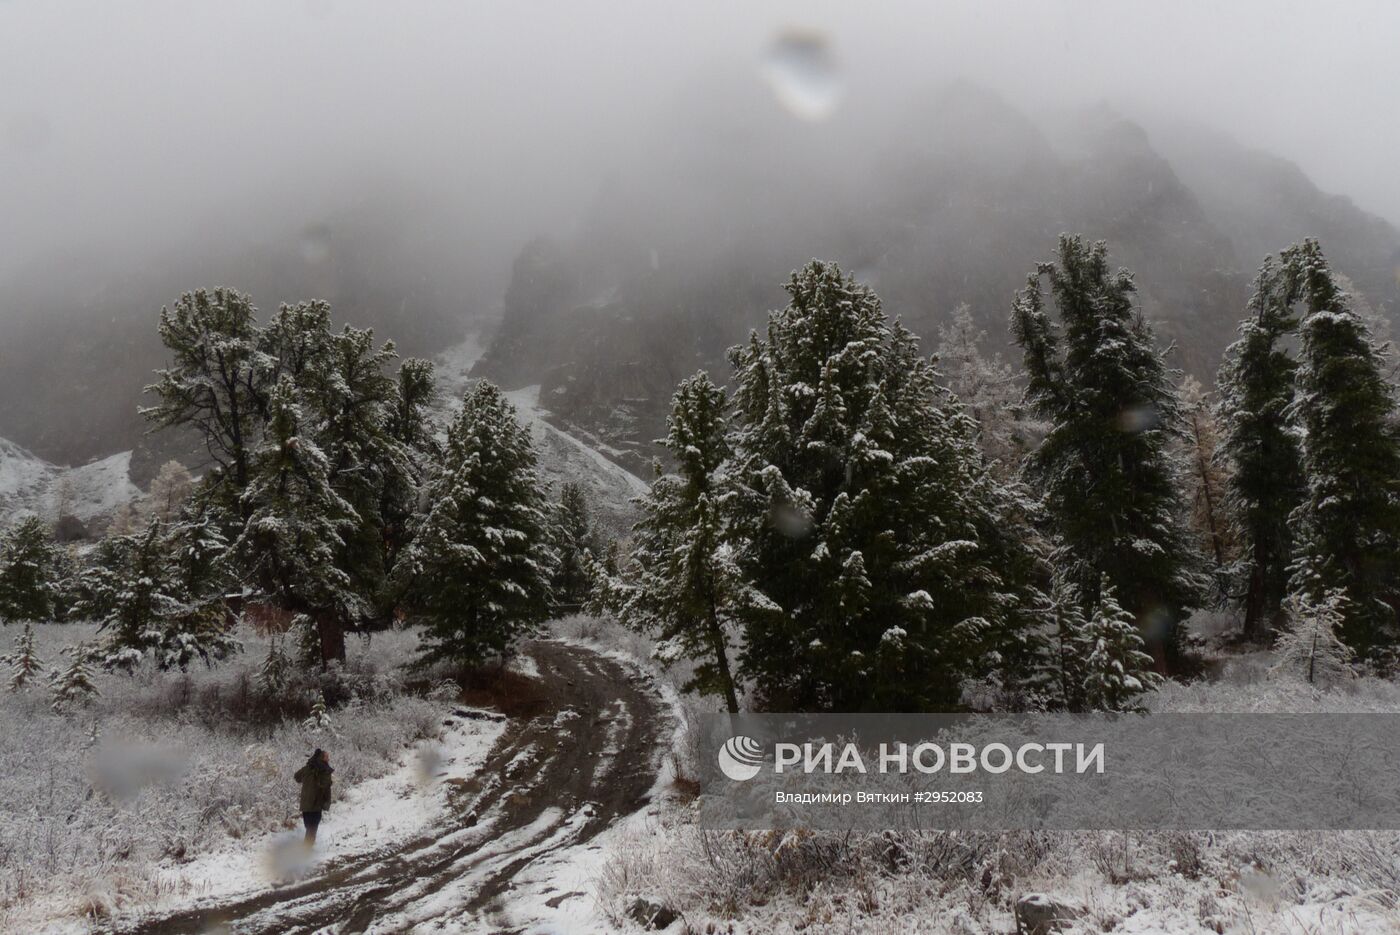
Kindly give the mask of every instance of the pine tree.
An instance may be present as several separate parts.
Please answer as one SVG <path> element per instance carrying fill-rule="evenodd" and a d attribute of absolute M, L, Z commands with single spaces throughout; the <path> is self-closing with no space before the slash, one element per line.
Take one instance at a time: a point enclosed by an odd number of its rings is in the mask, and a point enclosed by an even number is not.
<path fill-rule="evenodd" d="M 749 594 L 734 564 L 721 508 L 724 482 L 719 473 L 730 452 L 725 438 L 727 395 L 702 372 L 682 382 L 673 397 L 667 436 L 659 441 L 674 457 L 676 472 L 657 476 L 647 494 L 639 499 L 642 515 L 634 529 L 631 563 L 634 570 L 615 605 L 616 612 L 624 625 L 652 634 L 659 643 L 658 656 L 668 663 L 684 658 L 698 663 L 694 677 L 684 689 L 722 696 L 731 714 L 739 710 L 730 657 L 734 613 Z"/>
<path fill-rule="evenodd" d="M 447 444 L 440 472 L 429 483 L 425 492 L 429 510 L 417 523 L 413 540 L 401 555 L 393 575 L 402 589 L 404 606 L 423 621 L 427 629 L 422 661 L 448 660 L 473 664 L 507 651 L 517 640 L 530 635 L 547 616 L 551 593 L 549 584 L 556 558 L 548 544 L 546 507 L 535 468 L 536 458 L 529 432 L 517 422 L 515 410 L 496 386 L 484 381 L 468 391 L 448 431 Z"/>
<path fill-rule="evenodd" d="M 1400 635 L 1395 609 L 1400 606 L 1400 437 L 1396 433 L 1394 391 L 1384 377 L 1385 358 L 1337 285 L 1316 241 L 1310 240 L 1283 252 L 1290 294 L 1304 303 L 1305 313 L 1300 326 L 1300 363 L 1296 375 L 1296 396 L 1291 409 L 1302 431 L 1306 493 L 1290 521 L 1297 532 L 1291 589 L 1316 606 L 1322 606 L 1331 590 L 1346 591 L 1340 635 L 1348 646 L 1365 656 L 1394 645 Z"/>
<path fill-rule="evenodd" d="M 232 584 L 227 561 L 229 545 L 214 518 L 206 514 L 186 510 L 176 521 L 162 526 L 164 545 L 172 575 L 180 592 L 182 601 L 187 604 L 196 604 L 208 600 L 219 600 L 224 590 Z"/>
<path fill-rule="evenodd" d="M 413 452 L 392 430 L 403 411 L 398 396 L 401 383 L 388 368 L 397 355 L 392 341 L 377 346 L 372 331 L 347 327 L 333 333 L 328 303 L 307 302 L 283 307 L 267 329 L 264 344 L 284 362 L 283 370 L 292 377 L 308 434 L 325 454 L 329 485 L 353 509 L 356 520 L 344 528 L 337 561 L 360 600 L 380 619 L 387 619 L 386 590 L 390 545 L 416 502 L 420 465 Z M 415 365 L 416 380 L 431 379 L 431 371 Z"/>
<path fill-rule="evenodd" d="M 277 697 L 287 685 L 292 669 L 292 664 L 283 649 L 282 639 L 273 638 L 269 643 L 268 654 L 259 669 L 256 678 L 257 685 L 260 691 L 270 697 Z"/>
<path fill-rule="evenodd" d="M 302 724 L 303 729 L 312 733 L 330 731 L 332 727 L 332 721 L 327 709 L 324 693 L 317 693 L 309 714 Z"/>
<path fill-rule="evenodd" d="M 52 708 L 56 713 L 61 712 L 73 705 L 84 703 L 99 694 L 91 667 L 94 651 L 93 647 L 85 643 L 77 643 L 62 650 L 63 654 L 69 657 L 69 665 L 51 674 Z"/>
<path fill-rule="evenodd" d="M 173 307 L 161 309 L 159 331 L 163 344 L 175 355 L 170 367 L 157 371 L 158 381 L 146 389 L 159 397 L 159 403 L 142 411 L 157 427 L 190 426 L 198 430 L 217 468 L 206 475 L 203 496 L 220 499 L 231 512 L 238 510 L 239 498 L 248 484 L 252 458 L 267 411 L 268 396 L 279 362 L 260 347 L 261 336 L 249 296 L 221 288 L 182 294 Z"/>
<path fill-rule="evenodd" d="M 599 551 L 589 514 L 586 497 L 581 486 L 568 481 L 562 487 L 559 503 L 555 504 L 552 529 L 554 546 L 558 556 L 558 563 L 553 584 L 554 600 L 566 604 L 581 604 L 587 599 L 590 583 L 588 571 L 588 560 Z"/>
<path fill-rule="evenodd" d="M 1012 331 L 1023 352 L 1028 381 L 1026 398 L 1033 411 L 1051 424 L 1044 442 L 1027 460 L 1028 477 L 1042 497 L 1050 529 L 1058 544 L 1052 559 L 1079 591 L 1087 611 L 1101 602 L 1101 582 L 1106 580 L 1149 639 L 1160 666 L 1172 661 L 1179 645 L 1178 623 L 1197 600 L 1203 583 L 1181 519 L 1180 471 L 1169 447 L 1181 430 L 1181 410 L 1162 355 L 1154 348 L 1151 327 L 1133 310 L 1134 283 L 1128 271 L 1110 272 L 1105 243 L 1086 244 L 1077 236 L 1060 238 L 1058 263 L 1042 263 L 1014 302 Z M 1061 321 L 1057 327 L 1043 308 L 1042 281 L 1048 279 Z"/>
<path fill-rule="evenodd" d="M 163 529 L 163 543 L 166 556 L 166 571 L 172 592 L 178 597 L 178 606 L 163 621 L 161 644 L 158 648 L 157 665 L 162 669 L 178 668 L 184 670 L 197 658 L 207 666 L 241 651 L 243 645 L 233 636 L 233 619 L 224 602 L 225 588 L 230 583 L 227 564 L 228 544 L 216 523 L 208 515 L 196 515 L 186 511 L 182 517 Z"/>
<path fill-rule="evenodd" d="M 187 425 L 201 432 L 216 465 L 196 486 L 189 513 L 211 523 L 233 547 L 220 560 L 228 572 L 262 592 L 256 596 L 289 612 L 307 614 L 316 622 L 316 651 L 324 661 L 343 657 L 345 631 L 368 621 L 387 621 L 393 611 L 386 575 L 407 540 L 419 488 L 435 445 L 426 423 L 426 407 L 432 396 L 432 366 L 422 361 L 404 361 L 396 377 L 388 368 L 396 353 L 391 341 L 378 346 L 371 331 L 348 327 L 333 331 L 329 305 L 321 300 L 282 306 L 264 328 L 257 324 L 249 298 L 226 290 L 190 293 L 162 314 L 161 337 L 175 358 L 151 389 L 161 402 L 145 412 L 158 426 Z M 298 535 L 317 540 L 315 574 L 306 582 L 293 573 L 298 562 L 286 552 Z M 288 520 L 300 513 L 297 524 L 281 523 L 292 539 L 279 538 L 273 516 Z M 331 510 L 318 522 L 312 517 L 322 506 Z M 295 435 L 286 435 L 290 419 Z"/>
<path fill-rule="evenodd" d="M 19 521 L 0 534 L 0 624 L 13 620 L 46 621 L 54 619 L 63 599 L 62 571 L 65 561 L 63 550 L 54 542 L 43 522 L 36 517 L 27 517 Z"/>
<path fill-rule="evenodd" d="M 1011 497 L 989 472 L 974 440 L 975 424 L 937 382 L 931 363 L 918 354 L 917 339 L 898 324 L 889 325 L 876 295 L 829 264 L 814 262 L 791 276 L 788 307 L 770 314 L 767 332 L 730 351 L 734 379 L 732 491 L 724 504 L 736 566 L 753 589 L 736 613 L 743 630 L 742 670 L 755 681 L 761 703 L 792 710 L 928 710 L 956 704 L 960 682 L 1024 656 L 1035 601 L 1029 584 L 1034 563 Z"/>
<path fill-rule="evenodd" d="M 1186 489 L 1190 510 L 1190 525 L 1218 577 L 1222 578 L 1236 558 L 1237 546 L 1232 525 L 1226 515 L 1225 499 L 1229 480 L 1226 460 L 1220 456 L 1220 428 L 1208 395 L 1197 379 L 1188 376 L 1183 382 L 1180 392 L 1184 424 L 1183 443 Z"/>
<path fill-rule="evenodd" d="M 1267 257 L 1256 278 L 1248 316 L 1239 326 L 1239 338 L 1229 347 L 1218 377 L 1221 394 L 1220 413 L 1223 430 L 1219 455 L 1229 469 L 1226 473 L 1226 507 L 1235 524 L 1247 571 L 1244 601 L 1244 636 L 1256 640 L 1281 624 L 1293 550 L 1293 533 L 1289 518 L 1303 498 L 1304 486 L 1300 440 L 1289 414 L 1293 400 L 1296 363 L 1283 342 L 1298 327 L 1282 272 L 1272 259 Z"/>
<path fill-rule="evenodd" d="M 1140 710 L 1138 696 L 1156 685 L 1161 677 L 1152 671 L 1153 659 L 1146 651 L 1133 615 L 1120 606 L 1111 583 L 1104 581 L 1100 587 L 1098 599 L 1084 626 L 1079 653 L 1084 675 L 1083 688 L 1083 703 L 1090 710 L 1125 711 Z"/>
<path fill-rule="evenodd" d="M 360 520 L 353 507 L 332 488 L 326 456 L 313 440 L 302 434 L 303 415 L 292 379 L 284 375 L 273 389 L 268 402 L 269 419 L 263 441 L 249 462 L 249 484 L 240 501 L 248 521 L 229 549 L 245 577 L 279 606 L 307 616 L 314 622 L 319 662 L 345 659 L 344 633 L 367 615 L 369 609 L 339 560 L 348 535 Z"/>
<path fill-rule="evenodd" d="M 1018 474 L 1021 460 L 1044 433 L 1046 427 L 1030 418 L 1022 403 L 1022 389 L 1011 366 L 998 353 L 989 358 L 981 352 L 987 333 L 975 325 L 969 306 L 965 303 L 955 309 L 950 326 L 938 329 L 939 341 L 935 356 L 944 384 L 959 400 L 977 425 L 977 441 L 989 463 L 1005 481 Z"/>
<path fill-rule="evenodd" d="M 1345 621 L 1347 596 L 1340 588 L 1324 591 L 1321 601 L 1315 601 L 1301 594 L 1294 594 L 1285 602 L 1290 622 L 1280 633 L 1275 644 L 1276 663 L 1270 671 L 1302 676 L 1309 684 L 1328 683 L 1351 675 L 1352 650 L 1338 637 L 1338 630 Z"/>
<path fill-rule="evenodd" d="M 436 395 L 434 368 L 433 363 L 420 359 L 408 358 L 400 366 L 397 376 L 397 386 L 388 420 L 388 429 L 393 437 L 413 451 L 435 453 L 439 447 L 430 427 L 429 414 Z"/>
<path fill-rule="evenodd" d="M 14 652 L 0 659 L 10 670 L 9 691 L 14 692 L 18 691 L 46 668 L 36 651 L 34 635 L 31 623 L 27 622 L 21 634 L 16 640 Z"/>

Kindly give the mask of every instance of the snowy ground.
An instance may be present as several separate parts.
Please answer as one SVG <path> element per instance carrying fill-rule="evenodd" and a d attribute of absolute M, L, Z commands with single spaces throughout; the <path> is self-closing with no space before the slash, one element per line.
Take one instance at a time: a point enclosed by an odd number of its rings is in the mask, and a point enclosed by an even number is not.
<path fill-rule="evenodd" d="M 583 835 L 595 808 L 536 788 L 541 769 L 558 768 L 568 746 L 544 754 L 543 737 L 571 735 L 582 716 L 594 721 L 589 768 L 605 788 L 637 709 L 604 701 L 596 712 L 565 704 L 537 729 L 505 745 L 502 723 L 443 715 L 443 703 L 382 692 L 394 664 L 412 653 L 413 633 L 385 634 L 368 650 L 355 643 L 344 679 L 370 700 L 337 712 L 333 737 L 311 735 L 295 724 L 260 733 L 235 726 L 238 693 L 262 648 L 213 673 L 103 678 L 104 698 L 75 718 L 51 715 L 37 692 L 0 698 L 0 738 L 6 752 L 0 792 L 0 931 L 83 931 L 86 919 L 131 918 L 165 907 L 189 908 L 316 877 L 324 863 L 353 855 L 411 857 L 419 850 L 445 871 L 399 890 L 369 930 L 460 932 L 507 930 L 547 935 L 641 931 L 627 911 L 639 897 L 680 913 L 670 932 L 816 932 L 1005 935 L 1016 930 L 1012 907 L 1026 893 L 1045 892 L 1083 912 L 1071 933 L 1305 935 L 1400 932 L 1400 836 L 1387 833 L 1045 833 L 828 836 L 798 833 L 705 834 L 696 827 L 685 781 L 693 762 L 686 723 L 705 703 L 678 694 L 673 682 L 686 674 L 657 671 L 648 641 L 608 623 L 577 617 L 555 624 L 555 639 L 580 648 L 570 686 L 586 671 L 602 674 L 596 653 L 655 684 L 674 723 L 659 737 L 665 760 L 640 811 L 620 814 L 596 836 Z M 1152 698 L 1158 711 L 1400 711 L 1400 685 L 1366 677 L 1327 691 L 1269 677 L 1267 654 L 1231 658 L 1215 682 L 1167 686 Z M 308 866 L 299 859 L 288 772 L 320 741 L 335 752 L 340 795 L 323 826 L 318 854 Z M 187 751 L 175 785 L 148 768 L 147 783 L 126 796 L 85 794 L 121 785 L 96 778 L 119 768 L 102 754 L 119 739 L 126 749 Z M 514 826 L 495 805 L 474 825 L 449 824 L 443 789 L 473 777 L 488 796 L 544 795 L 541 809 Z M 89 631 L 80 625 L 40 627 L 43 654 Z M 568 654 L 553 652 L 548 667 L 522 656 L 512 668 L 549 683 Z M 480 910 L 471 909 L 472 893 L 509 869 L 509 886 Z"/>
<path fill-rule="evenodd" d="M 352 640 L 346 670 L 328 677 L 355 699 L 333 713 L 329 730 L 307 730 L 295 715 L 273 725 L 249 717 L 254 672 L 267 648 L 264 640 L 242 632 L 248 653 L 215 671 L 99 676 L 100 699 L 68 715 L 53 714 L 43 685 L 0 696 L 0 802 L 0 931 L 35 931 L 50 923 L 60 929 L 80 926 L 81 921 L 264 887 L 272 878 L 313 872 L 321 861 L 389 845 L 430 825 L 442 807 L 442 787 L 454 778 L 471 775 L 503 729 L 499 721 L 451 717 L 452 704 L 401 694 L 396 666 L 411 657 L 418 636 L 407 632 L 377 635 L 371 645 Z M 338 794 L 309 867 L 289 844 L 298 836 L 293 772 L 316 745 L 332 751 Z M 37 626 L 41 656 L 52 666 L 62 645 L 92 635 L 89 625 Z M 6 645 L 19 631 L 12 625 L 0 632 Z"/>
<path fill-rule="evenodd" d="M 154 871 L 153 887 L 162 896 L 145 909 L 153 911 L 213 902 L 316 875 L 323 865 L 342 858 L 374 852 L 391 853 L 395 845 L 434 826 L 448 806 L 448 792 L 453 782 L 472 777 L 504 729 L 504 719 L 498 716 L 488 719 L 449 717 L 439 736 L 419 742 L 401 754 L 391 773 L 351 786 L 324 815 L 315 849 L 308 855 L 303 847 L 300 826 L 250 839 L 230 840 L 223 846 L 189 862 L 162 862 Z"/>
<path fill-rule="evenodd" d="M 265 641 L 244 633 L 250 653 L 212 671 L 100 677 L 101 697 L 68 717 L 52 714 L 41 686 L 0 698 L 0 739 L 6 752 L 0 781 L 0 932 L 201 931 L 223 918 L 231 931 L 265 932 L 333 927 L 367 909 L 367 931 L 478 932 L 507 928 L 542 933 L 591 933 L 617 930 L 596 892 L 614 842 L 656 820 L 671 782 L 657 763 L 676 735 L 666 711 L 679 705 L 674 691 L 658 691 L 633 654 L 585 648 L 586 640 L 535 642 L 509 665 L 516 679 L 536 680 L 539 705 L 513 718 L 405 694 L 395 672 L 417 645 L 415 633 L 377 635 L 370 648 L 353 641 L 346 671 L 328 677 L 357 700 L 333 710 L 330 729 L 308 730 L 296 716 L 272 725 L 263 714 L 250 721 L 249 680 L 266 650 Z M 291 773 L 315 745 L 331 750 L 338 791 L 310 861 L 301 848 Z M 48 625 L 37 628 L 41 656 L 52 661 L 60 646 L 92 635 L 89 625 Z"/>
<path fill-rule="evenodd" d="M 691 809 L 673 799 L 610 838 L 611 849 L 597 868 L 596 896 L 603 916 L 618 921 L 638 895 L 682 914 L 671 930 L 759 935 L 763 933 L 925 933 L 929 935 L 1004 935 L 1017 931 L 1013 907 L 1024 894 L 1045 893 L 1083 913 L 1067 933 L 1113 932 L 1128 935 L 1367 935 L 1400 931 L 1400 834 L 1386 832 L 1064 833 L 939 833 L 838 836 L 804 833 L 704 833 L 697 828 Z M 1228 660 L 1214 683 L 1168 684 L 1151 699 L 1156 711 L 1400 712 L 1400 684 L 1364 677 L 1323 692 L 1293 680 L 1270 678 L 1267 652 Z"/>
<path fill-rule="evenodd" d="M 651 791 L 647 807 L 624 818 L 588 842 L 550 851 L 517 876 L 514 891 L 500 922 L 523 935 L 595 935 L 628 930 L 603 884 L 615 854 L 631 849 L 638 840 L 655 839 L 661 827 L 662 816 L 677 807 L 675 800 L 676 755 L 685 739 L 686 709 L 672 679 L 651 662 L 648 642 L 615 626 L 600 625 L 585 616 L 554 623 L 554 637 L 567 644 L 583 647 L 639 671 L 656 684 L 672 718 L 667 751 Z"/>

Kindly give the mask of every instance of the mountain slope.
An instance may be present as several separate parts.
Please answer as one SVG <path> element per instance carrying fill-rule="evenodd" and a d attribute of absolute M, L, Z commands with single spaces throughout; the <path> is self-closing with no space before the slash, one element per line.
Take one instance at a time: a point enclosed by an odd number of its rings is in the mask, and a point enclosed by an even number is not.
<path fill-rule="evenodd" d="M 109 514 L 122 504 L 130 502 L 141 496 L 141 490 L 131 481 L 129 472 L 132 452 L 126 451 L 77 467 L 63 467 L 52 464 L 7 440 L 0 438 L 0 525 L 21 515 L 32 514 L 48 517 L 71 515 L 85 521 Z"/>
<path fill-rule="evenodd" d="M 627 536 L 636 517 L 636 509 L 629 501 L 647 490 L 647 483 L 615 461 L 615 453 L 554 423 L 556 416 L 540 403 L 538 385 L 530 385 L 507 393 L 522 421 L 531 431 L 537 452 L 539 473 L 556 497 L 564 482 L 573 482 L 582 485 L 596 521 L 610 536 Z M 480 340 L 472 337 L 441 354 L 435 360 L 439 391 L 438 422 L 445 426 L 473 377 L 472 371 L 482 352 Z"/>
<path fill-rule="evenodd" d="M 536 384 L 558 418 L 625 454 L 639 470 L 656 454 L 650 442 L 662 432 L 667 401 L 677 382 L 700 368 L 726 379 L 725 349 L 764 324 L 766 310 L 783 305 L 786 273 L 812 257 L 831 259 L 876 289 L 888 310 L 931 344 L 955 307 L 966 302 L 994 345 L 1008 344 L 1007 315 L 1013 294 L 1066 230 L 1109 241 L 1113 261 L 1135 271 L 1140 306 L 1180 368 L 1210 381 L 1243 313 L 1252 274 L 1263 256 L 1305 236 L 1319 236 L 1336 269 L 1351 276 L 1371 306 L 1389 315 L 1400 301 L 1400 230 L 1316 189 L 1297 171 L 1217 138 L 1193 157 L 1185 143 L 1171 149 L 1136 123 L 1106 108 L 1052 119 L 1053 139 L 1037 122 L 991 92 L 961 83 L 920 101 L 888 123 L 830 126 L 830 134 L 861 142 L 849 158 L 825 162 L 808 151 L 809 137 L 761 126 L 742 108 L 695 124 L 696 154 L 709 136 L 739 141 L 710 167 L 685 160 L 666 166 L 683 195 L 669 199 L 645 174 L 605 184 L 583 228 L 573 237 L 536 241 L 520 253 L 507 291 L 499 332 L 474 372 L 512 389 Z M 773 149 L 792 156 L 792 166 L 772 166 Z M 733 150 L 756 154 L 750 165 Z"/>

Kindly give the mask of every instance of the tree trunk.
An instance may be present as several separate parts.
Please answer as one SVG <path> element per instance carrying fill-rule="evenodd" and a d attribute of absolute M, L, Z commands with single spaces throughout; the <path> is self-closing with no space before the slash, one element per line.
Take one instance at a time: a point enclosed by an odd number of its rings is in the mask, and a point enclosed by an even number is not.
<path fill-rule="evenodd" d="M 1256 547 L 1245 597 L 1245 612 L 1243 630 L 1244 638 L 1252 642 L 1261 642 L 1265 628 L 1264 622 L 1265 614 L 1264 573 L 1259 555 L 1259 551 Z"/>
<path fill-rule="evenodd" d="M 346 648 L 344 630 L 336 616 L 330 613 L 318 613 L 315 618 L 321 653 L 322 668 L 328 667 L 331 661 L 346 662 Z"/>
<path fill-rule="evenodd" d="M 719 623 L 715 599 L 712 594 L 709 600 L 708 628 L 716 656 L 716 665 L 722 684 L 729 714 L 737 714 L 739 710 L 734 682 L 728 661 L 722 627 Z"/>
<path fill-rule="evenodd" d="M 1213 553 L 1217 569 L 1224 566 L 1223 548 L 1211 490 L 1211 479 L 1209 468 L 1199 442 L 1199 431 L 1197 430 L 1196 452 L 1207 524 Z"/>

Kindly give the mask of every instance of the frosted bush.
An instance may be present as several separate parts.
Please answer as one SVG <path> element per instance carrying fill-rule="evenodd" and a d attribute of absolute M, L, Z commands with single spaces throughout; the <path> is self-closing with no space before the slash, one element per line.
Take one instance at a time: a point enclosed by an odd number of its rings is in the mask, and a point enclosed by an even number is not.
<path fill-rule="evenodd" d="M 629 926 L 628 907 L 639 897 L 665 904 L 683 915 L 692 930 L 780 933 L 909 933 L 977 935 L 1015 931 L 1014 906 L 1020 895 L 1043 892 L 1080 905 L 1086 914 L 1075 932 L 1124 931 L 1139 933 L 1249 932 L 1253 935 L 1343 935 L 1400 930 L 1400 834 L 1392 832 L 928 832 L 918 833 L 706 832 L 698 828 L 687 796 L 676 790 L 652 820 L 614 836 L 594 886 L 600 908 L 616 926 Z M 1270 674 L 1274 653 L 1260 652 L 1214 660 L 1211 681 L 1167 682 L 1143 697 L 1156 712 L 1400 712 L 1400 684 L 1372 676 L 1356 677 L 1327 688 Z M 628 640 L 605 622 L 588 622 L 594 642 L 621 645 Z M 682 730 L 677 733 L 675 760 L 690 760 L 696 755 Z M 696 710 L 693 698 L 684 697 L 682 720 Z"/>
<path fill-rule="evenodd" d="M 239 634 L 248 652 L 212 670 L 197 665 L 186 674 L 139 667 L 133 675 L 96 674 L 100 695 L 62 715 L 51 712 L 49 686 L 36 682 L 0 696 L 0 874 L 0 930 L 10 930 L 5 919 L 25 901 L 48 898 L 68 899 L 70 908 L 96 887 L 116 900 L 149 896 L 157 861 L 187 859 L 236 838 L 288 827 L 296 820 L 296 789 L 290 777 L 316 744 L 331 749 L 341 789 L 389 771 L 403 747 L 438 730 L 442 704 L 402 693 L 397 669 L 417 648 L 415 631 L 374 634 L 371 648 L 360 640 L 350 640 L 347 665 L 324 672 L 289 671 L 285 698 L 305 698 L 312 693 L 343 706 L 329 711 L 337 734 L 307 734 L 300 721 L 308 712 L 304 701 L 282 708 L 264 703 L 257 674 L 268 656 L 268 639 L 246 631 Z M 94 636 L 92 625 L 49 625 L 34 627 L 36 651 L 44 660 L 64 660 L 61 649 Z"/>

